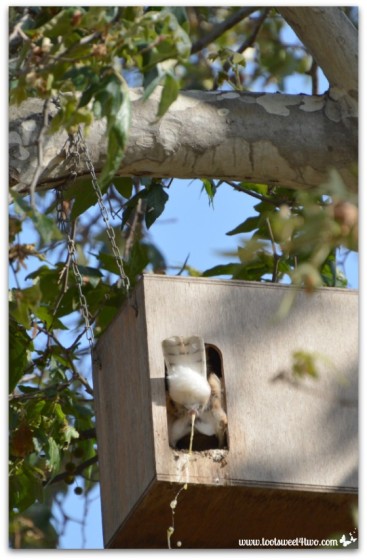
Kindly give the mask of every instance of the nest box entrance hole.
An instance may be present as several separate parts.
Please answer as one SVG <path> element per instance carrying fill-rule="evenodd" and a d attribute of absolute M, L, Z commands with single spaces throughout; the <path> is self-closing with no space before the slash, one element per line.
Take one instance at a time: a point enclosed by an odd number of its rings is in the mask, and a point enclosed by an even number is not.
<path fill-rule="evenodd" d="M 219 378 L 221 385 L 221 396 L 222 406 L 225 412 L 227 410 L 226 405 L 225 382 L 223 368 L 222 354 L 218 347 L 210 343 L 205 343 L 205 348 L 207 368 L 207 376 L 213 373 Z M 223 445 L 220 445 L 218 439 L 215 435 L 211 436 L 205 435 L 195 430 L 192 451 L 203 451 L 224 448 L 229 448 L 228 437 L 228 428 L 225 433 Z M 175 449 L 180 450 L 185 450 L 189 449 L 190 435 L 186 435 L 177 442 Z M 165 365 L 165 384 L 167 399 L 167 425 L 169 425 L 170 407 L 170 400 L 168 392 L 167 368 Z"/>

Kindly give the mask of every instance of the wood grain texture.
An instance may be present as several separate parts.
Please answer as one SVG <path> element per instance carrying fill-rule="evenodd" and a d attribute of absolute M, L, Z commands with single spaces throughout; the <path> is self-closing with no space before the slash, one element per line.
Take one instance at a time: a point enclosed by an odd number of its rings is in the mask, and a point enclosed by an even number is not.
<path fill-rule="evenodd" d="M 145 328 L 144 307 L 140 302 L 138 316 L 129 302 L 123 308 L 106 333 L 99 341 L 94 352 L 94 363 L 93 374 L 96 409 L 97 440 L 98 442 L 104 542 L 108 543 L 117 529 L 123 522 L 155 477 L 155 469 L 149 372 L 147 366 L 147 350 L 145 342 Z"/>
<path fill-rule="evenodd" d="M 356 495 L 286 491 L 272 488 L 230 487 L 217 487 L 202 485 L 189 485 L 188 490 L 180 494 L 175 519 L 175 531 L 171 538 L 171 548 L 177 548 L 177 541 L 181 541 L 183 549 L 239 549 L 239 539 L 294 539 L 298 537 L 315 540 L 329 539 L 332 535 L 345 533 L 354 529 L 354 523 L 351 512 L 357 503 Z M 178 485 L 160 482 L 156 482 L 144 496 L 131 514 L 122 530 L 117 532 L 110 544 L 109 548 L 162 549 L 167 548 L 167 529 L 171 524 L 171 512 L 169 505 L 179 489 Z M 275 548 L 270 546 L 261 546 L 257 548 Z M 299 541 L 298 547 L 303 547 Z"/>
<path fill-rule="evenodd" d="M 250 514 L 259 521 L 265 514 L 270 528 L 271 516 L 284 506 L 288 512 L 281 523 L 280 534 L 293 534 L 291 511 L 297 511 L 299 528 L 306 517 L 315 535 L 318 524 L 329 534 L 350 514 L 349 505 L 358 487 L 358 297 L 355 291 L 322 288 L 310 296 L 300 291 L 288 316 L 281 322 L 274 318 L 284 295 L 292 288 L 285 286 L 242 282 L 145 275 L 134 292 L 134 308 L 127 304 L 98 343 L 95 355 L 101 366 L 94 365 L 94 375 L 105 545 L 109 547 L 166 547 L 160 539 L 172 496 L 171 490 L 188 481 L 192 496 L 189 509 L 206 513 L 207 522 L 201 531 L 194 527 L 195 516 L 188 513 L 185 524 L 187 546 L 208 547 L 208 531 L 220 532 L 213 521 L 219 510 L 227 511 L 222 520 L 231 519 L 232 503 L 242 517 Z M 205 342 L 218 348 L 222 357 L 228 427 L 229 449 L 214 449 L 193 453 L 189 462 L 187 453 L 169 448 L 168 440 L 162 339 L 177 336 L 202 336 Z M 284 380 L 291 367 L 292 353 L 299 350 L 314 353 L 319 370 L 319 380 L 307 379 L 297 388 Z M 310 499 L 320 506 L 320 520 L 329 506 L 335 509 L 333 520 L 320 523 L 312 513 L 310 520 Z M 232 520 L 212 542 L 214 548 L 230 546 L 226 537 Z M 237 522 L 238 538 L 253 538 L 242 534 Z M 264 499 L 270 511 L 261 514 Z M 245 501 L 233 501 L 240 494 Z"/>

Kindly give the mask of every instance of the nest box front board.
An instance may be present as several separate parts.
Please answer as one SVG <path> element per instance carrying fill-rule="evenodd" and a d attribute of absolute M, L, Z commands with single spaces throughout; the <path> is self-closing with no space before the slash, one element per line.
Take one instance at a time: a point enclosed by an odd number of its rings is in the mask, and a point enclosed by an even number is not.
<path fill-rule="evenodd" d="M 294 292 L 290 286 L 248 282 L 145 275 L 94 349 L 94 381 L 104 540 L 107 548 L 167 548 L 167 528 L 172 524 L 171 502 L 184 483 L 189 482 L 187 490 L 179 494 L 172 545 L 180 541 L 183 548 L 238 548 L 242 539 L 326 539 L 335 534 L 355 530 L 351 510 L 357 499 L 358 437 L 357 393 L 358 389 L 358 299 L 356 291 L 328 288 L 316 290 L 313 294 L 298 291 L 288 314 L 282 319 L 276 319 L 283 297 L 291 297 Z M 189 337 L 199 335 L 214 354 L 217 371 L 222 380 L 228 423 L 225 446 L 219 449 L 214 437 L 189 457 L 186 449 L 171 449 L 168 440 L 165 367 L 161 341 L 173 336 Z"/>

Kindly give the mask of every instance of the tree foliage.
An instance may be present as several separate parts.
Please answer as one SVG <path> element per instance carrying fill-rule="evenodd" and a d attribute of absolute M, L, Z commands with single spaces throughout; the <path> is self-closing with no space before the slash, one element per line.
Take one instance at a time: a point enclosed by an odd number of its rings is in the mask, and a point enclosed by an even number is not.
<path fill-rule="evenodd" d="M 144 235 L 162 214 L 170 192 L 171 179 L 115 177 L 124 152 L 130 124 L 130 86 L 143 85 L 147 99 L 158 85 L 163 86 L 157 117 L 163 116 L 182 89 L 263 89 L 271 85 L 282 91 L 287 78 L 296 72 L 307 76 L 316 94 L 318 76 L 315 62 L 302 44 L 285 40 L 285 20 L 273 9 L 210 7 L 49 7 L 10 8 L 10 103 L 18 104 L 32 97 L 42 98 L 46 104 L 55 103 L 59 111 L 49 124 L 51 133 L 66 129 L 72 139 L 81 124 L 87 131 L 93 120 L 107 119 L 108 156 L 99 179 L 112 219 L 128 277 L 132 287 L 145 269 L 163 273 L 168 266 L 161 252 Z M 13 194 L 9 223 L 9 258 L 13 281 L 10 293 L 10 384 L 10 537 L 13 548 L 57 547 L 62 527 L 58 527 L 56 511 L 69 487 L 86 499 L 98 480 L 98 470 L 88 343 L 83 319 L 80 315 L 80 292 L 71 268 L 66 239 L 58 224 L 71 229 L 77 221 L 75 239 L 82 288 L 96 337 L 108 326 L 124 299 L 104 223 L 95 208 L 96 198 L 90 180 L 77 181 L 62 190 L 61 208 L 52 192 L 36 194 L 35 200 Z M 310 193 L 243 181 L 229 184 L 246 197 L 257 200 L 253 214 L 226 234 L 241 236 L 235 259 L 203 272 L 204 276 L 224 275 L 239 279 L 277 282 L 288 279 L 310 291 L 319 286 L 346 286 L 347 281 L 337 266 L 337 250 L 342 246 L 354 251 L 357 247 L 357 216 L 355 196 L 347 192 L 340 178 L 331 172 L 329 183 Z M 224 182 L 200 178 L 211 203 Z M 197 273 L 184 263 L 186 273 Z M 355 12 L 350 8 L 347 15 L 354 20 Z"/>

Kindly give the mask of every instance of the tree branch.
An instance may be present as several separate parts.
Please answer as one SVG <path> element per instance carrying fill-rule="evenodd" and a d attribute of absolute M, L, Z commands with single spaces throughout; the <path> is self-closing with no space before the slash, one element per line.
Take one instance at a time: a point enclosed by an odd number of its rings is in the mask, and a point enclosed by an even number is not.
<path fill-rule="evenodd" d="M 310 70 L 306 73 L 311 77 L 312 83 L 312 95 L 318 95 L 319 91 L 319 87 L 318 70 L 318 66 L 315 60 L 316 59 L 312 59 L 312 64 Z"/>
<path fill-rule="evenodd" d="M 246 188 L 231 181 L 225 181 L 225 183 L 232 187 L 235 190 L 244 194 L 246 194 L 264 202 L 270 203 L 271 204 L 275 206 L 279 206 L 279 201 L 256 192 Z"/>
<path fill-rule="evenodd" d="M 260 8 L 252 7 L 244 7 L 238 10 L 237 10 L 226 20 L 222 23 L 218 24 L 205 36 L 198 40 L 192 45 L 191 54 L 194 54 L 200 51 L 214 41 L 225 32 L 233 27 L 243 19 L 247 17 L 252 13 L 258 10 Z"/>
<path fill-rule="evenodd" d="M 338 7 L 300 7 L 278 7 L 277 9 L 290 25 L 322 69 L 331 86 L 347 91 L 354 98 L 358 90 L 358 31 L 342 10 Z"/>
<path fill-rule="evenodd" d="M 330 167 L 337 170 L 350 190 L 357 190 L 357 180 L 353 171 L 358 156 L 358 129 L 355 117 L 328 95 L 318 96 L 232 92 L 183 91 L 161 119 L 156 118 L 163 88 L 158 86 L 146 101 L 142 100 L 143 89 L 130 90 L 132 105 L 131 127 L 123 161 L 117 175 L 189 178 L 205 177 L 224 180 L 257 182 L 299 189 L 308 189 L 327 181 Z M 11 127 L 10 138 L 11 145 L 10 168 L 17 182 L 16 191 L 27 192 L 33 179 L 33 170 L 37 165 L 37 151 L 28 132 L 32 125 L 35 140 L 42 123 L 42 100 L 29 99 L 19 107 L 11 107 L 10 122 Z M 64 145 L 68 137 L 65 131 L 45 138 L 44 157 L 45 167 L 36 188 L 52 188 L 65 183 L 70 175 L 72 162 L 62 157 Z M 106 121 L 99 120 L 91 124 L 87 143 L 97 173 L 101 170 L 107 155 Z M 78 177 L 90 176 L 84 161 L 80 161 Z"/>
<path fill-rule="evenodd" d="M 246 39 L 239 47 L 237 50 L 238 54 L 243 52 L 248 48 L 252 46 L 255 41 L 260 30 L 269 13 L 270 9 L 271 8 L 265 8 L 262 14 L 258 19 L 251 34 Z"/>
<path fill-rule="evenodd" d="M 80 475 L 85 469 L 98 462 L 98 456 L 97 454 L 92 457 L 77 466 L 76 467 L 72 474 L 75 475 Z M 69 475 L 70 477 L 70 472 L 66 471 L 63 472 L 57 475 L 50 480 L 45 482 L 45 485 L 49 484 L 51 485 L 61 481 L 64 481 Z"/>

